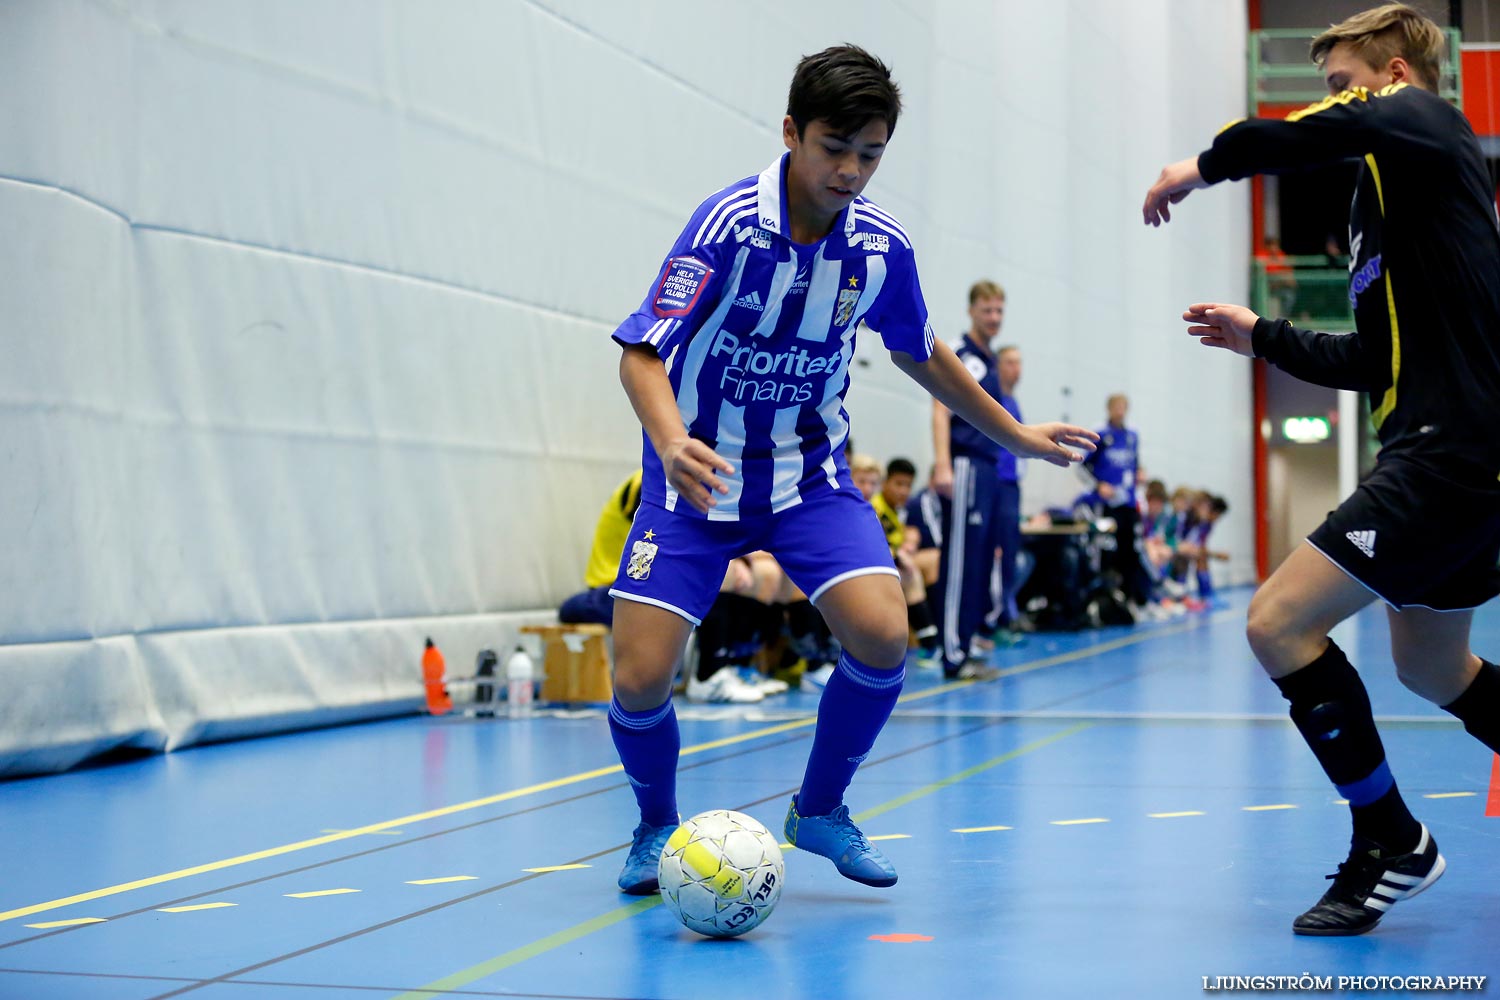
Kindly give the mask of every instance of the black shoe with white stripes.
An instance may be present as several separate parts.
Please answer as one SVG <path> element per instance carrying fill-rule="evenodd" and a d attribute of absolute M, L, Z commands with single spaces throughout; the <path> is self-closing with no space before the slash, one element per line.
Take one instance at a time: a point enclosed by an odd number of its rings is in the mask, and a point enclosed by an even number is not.
<path fill-rule="evenodd" d="M 1334 882 L 1317 905 L 1294 920 L 1294 933 L 1302 935 L 1338 936 L 1358 935 L 1372 930 L 1396 901 L 1411 897 L 1431 886 L 1445 871 L 1446 863 L 1424 824 L 1416 850 L 1406 854 L 1386 855 L 1373 843 L 1356 838 L 1348 860 L 1340 864 L 1337 873 L 1326 876 Z"/>

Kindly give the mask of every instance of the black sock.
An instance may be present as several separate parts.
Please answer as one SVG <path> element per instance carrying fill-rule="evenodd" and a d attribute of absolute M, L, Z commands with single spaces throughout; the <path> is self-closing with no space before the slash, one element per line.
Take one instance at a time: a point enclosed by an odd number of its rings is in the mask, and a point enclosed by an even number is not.
<path fill-rule="evenodd" d="M 1308 666 L 1274 681 L 1290 704 L 1290 716 L 1332 782 L 1349 802 L 1356 836 L 1375 842 L 1388 852 L 1403 853 L 1414 849 L 1420 839 L 1421 827 L 1407 809 L 1388 766 L 1364 684 L 1341 649 L 1330 638 L 1327 649 Z"/>
<path fill-rule="evenodd" d="M 696 677 L 698 681 L 707 681 L 722 667 L 726 664 L 732 639 L 732 606 L 720 596 L 707 613 L 698 629 L 698 658 Z"/>
<path fill-rule="evenodd" d="M 1471 684 L 1458 698 L 1442 708 L 1465 723 L 1465 730 L 1496 753 L 1500 753 L 1500 668 L 1488 661 L 1481 660 L 1480 670 Z"/>
<path fill-rule="evenodd" d="M 723 604 L 729 616 L 729 642 L 734 658 L 743 661 L 753 658 L 756 651 L 764 642 L 763 632 L 765 620 L 764 605 L 752 598 L 736 594 L 722 593 L 716 602 Z"/>
<path fill-rule="evenodd" d="M 940 639 L 938 630 L 934 622 L 928 602 L 924 600 L 908 605 L 908 617 L 909 627 L 923 650 L 930 652 L 938 647 Z"/>
<path fill-rule="evenodd" d="M 808 661 L 808 665 L 815 668 L 824 662 L 826 627 L 820 614 L 810 602 L 804 599 L 787 604 L 788 632 L 792 646 L 800 657 Z"/>

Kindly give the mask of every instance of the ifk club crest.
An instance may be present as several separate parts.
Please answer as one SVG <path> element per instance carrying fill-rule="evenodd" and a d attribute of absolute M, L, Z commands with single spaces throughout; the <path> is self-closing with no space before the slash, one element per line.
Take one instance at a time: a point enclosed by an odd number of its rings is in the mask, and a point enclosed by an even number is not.
<path fill-rule="evenodd" d="M 852 317 L 861 296 L 861 291 L 858 287 L 858 277 L 852 276 L 848 279 L 850 287 L 841 290 L 838 295 L 834 320 L 834 326 L 839 327 L 847 325 Z"/>
<path fill-rule="evenodd" d="M 655 537 L 654 531 L 648 529 L 644 539 L 635 541 L 632 547 L 630 559 L 626 569 L 627 576 L 633 580 L 642 581 L 648 578 L 659 546 L 651 540 Z"/>

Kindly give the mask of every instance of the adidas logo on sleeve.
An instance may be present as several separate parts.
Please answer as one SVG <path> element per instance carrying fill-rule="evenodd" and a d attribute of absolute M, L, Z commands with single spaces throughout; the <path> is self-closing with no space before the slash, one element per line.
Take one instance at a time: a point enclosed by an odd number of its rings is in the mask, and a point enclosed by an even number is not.
<path fill-rule="evenodd" d="M 1346 532 L 1346 538 L 1367 557 L 1374 558 L 1374 549 L 1376 538 L 1376 530 L 1363 530 Z"/>

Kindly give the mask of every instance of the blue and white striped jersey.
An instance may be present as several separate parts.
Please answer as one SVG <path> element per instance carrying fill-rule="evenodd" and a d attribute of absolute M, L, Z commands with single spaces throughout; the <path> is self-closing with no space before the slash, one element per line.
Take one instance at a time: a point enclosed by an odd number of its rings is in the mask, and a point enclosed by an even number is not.
<path fill-rule="evenodd" d="M 735 183 L 702 202 L 675 243 L 645 301 L 613 333 L 621 344 L 648 344 L 662 357 L 688 433 L 708 444 L 736 468 L 732 476 L 719 475 L 731 489 L 706 516 L 714 521 L 769 514 L 836 490 L 855 490 L 843 453 L 850 426 L 844 406 L 856 329 L 861 323 L 880 334 L 886 347 L 925 361 L 932 354 L 933 338 L 908 236 L 891 215 L 860 196 L 840 215 L 828 236 L 813 246 L 792 243 L 786 211 L 786 154 L 760 174 Z M 670 488 L 650 439 L 644 441 L 644 499 L 689 516 L 704 517 Z"/>

